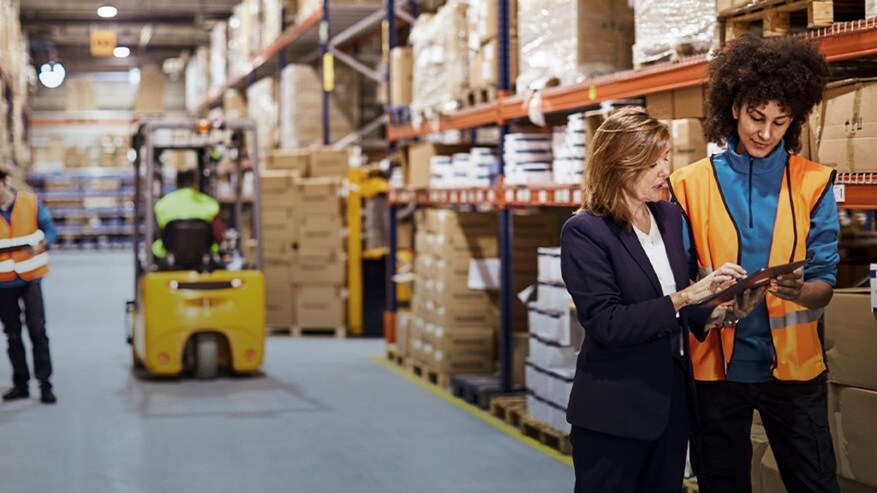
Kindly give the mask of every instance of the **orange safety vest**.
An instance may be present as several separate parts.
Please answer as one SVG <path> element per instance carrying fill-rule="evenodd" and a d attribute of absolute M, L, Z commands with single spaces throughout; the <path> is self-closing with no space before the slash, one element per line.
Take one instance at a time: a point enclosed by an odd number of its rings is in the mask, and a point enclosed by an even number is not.
<path fill-rule="evenodd" d="M 706 158 L 676 171 L 670 177 L 671 192 L 684 211 L 692 232 L 700 274 L 706 274 L 727 262 L 740 263 L 740 236 L 719 188 L 711 159 Z M 790 155 L 779 194 L 774 230 L 769 257 L 769 266 L 806 258 L 806 241 L 810 228 L 810 214 L 822 196 L 834 182 L 834 170 L 795 155 Z M 809 310 L 793 302 L 781 299 L 769 293 L 765 297 L 775 353 L 772 369 L 773 378 L 784 381 L 809 381 L 826 371 L 822 346 L 817 331 L 817 324 L 823 309 Z M 710 330 L 705 341 L 700 342 L 690 336 L 692 359 L 695 379 L 701 381 L 717 381 L 726 379 L 726 371 L 733 357 L 736 332 L 734 326 Z"/>
<path fill-rule="evenodd" d="M 38 203 L 36 195 L 28 192 L 18 191 L 9 223 L 0 215 L 0 246 L 35 245 L 43 237 L 38 228 Z M 47 252 L 34 255 L 31 250 L 26 248 L 10 251 L 0 252 L 0 282 L 7 282 L 12 281 L 19 277 L 26 281 L 30 281 L 44 277 L 49 272 L 48 265 L 49 261 Z"/>

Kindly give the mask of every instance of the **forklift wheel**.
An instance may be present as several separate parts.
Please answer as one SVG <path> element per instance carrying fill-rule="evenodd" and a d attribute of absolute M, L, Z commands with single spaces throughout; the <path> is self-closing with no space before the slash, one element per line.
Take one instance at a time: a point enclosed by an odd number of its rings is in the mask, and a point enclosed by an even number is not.
<path fill-rule="evenodd" d="M 216 378 L 218 373 L 218 360 L 219 346 L 216 334 L 199 334 L 195 336 L 195 354 L 194 371 L 196 379 L 209 379 Z"/>

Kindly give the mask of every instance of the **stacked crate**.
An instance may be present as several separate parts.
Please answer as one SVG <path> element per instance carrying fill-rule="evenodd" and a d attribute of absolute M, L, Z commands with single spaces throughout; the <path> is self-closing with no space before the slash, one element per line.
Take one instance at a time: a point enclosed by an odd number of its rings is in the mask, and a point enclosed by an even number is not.
<path fill-rule="evenodd" d="M 437 374 L 448 375 L 471 373 L 491 373 L 495 371 L 495 350 L 498 309 L 494 296 L 490 292 L 472 290 L 467 287 L 470 260 L 496 257 L 498 247 L 498 219 L 494 213 L 458 213 L 450 210 L 426 209 L 418 212 L 417 223 L 419 228 L 415 240 L 417 278 L 412 302 L 413 316 L 409 334 L 411 358 Z"/>
<path fill-rule="evenodd" d="M 346 235 L 342 179 L 348 167 L 349 150 L 314 148 L 308 151 L 273 151 L 265 159 L 266 170 L 261 172 L 262 237 L 265 262 L 267 325 L 274 328 L 339 329 L 346 325 L 345 283 L 346 271 L 345 239 Z"/>
<path fill-rule="evenodd" d="M 703 126 L 704 110 L 704 89 L 701 85 L 677 90 L 651 94 L 646 99 L 646 105 L 650 115 L 663 120 L 670 127 L 672 140 L 671 163 L 671 169 L 675 170 L 695 162 L 707 156 L 707 140 L 704 134 Z"/>
<path fill-rule="evenodd" d="M 874 419 L 877 414 L 877 365 L 873 356 L 877 348 L 877 321 L 875 317 L 873 295 L 868 288 L 837 289 L 825 313 L 825 345 L 826 363 L 830 370 L 828 377 L 828 395 L 829 419 L 838 466 L 838 475 L 844 491 L 877 491 L 877 470 L 874 466 L 873 446 L 877 441 L 877 426 Z M 874 263 L 871 267 L 871 282 L 874 287 Z"/>
<path fill-rule="evenodd" d="M 287 169 L 269 170 L 260 172 L 261 212 L 261 239 L 265 265 L 264 270 L 266 289 L 266 324 L 270 327 L 290 327 L 296 324 L 296 318 L 292 278 L 291 256 L 297 240 L 294 218 L 295 198 L 292 192 L 294 182 L 299 178 L 299 171 Z"/>
<path fill-rule="evenodd" d="M 474 90 L 496 88 L 498 82 L 499 66 L 498 33 L 499 0 L 471 0 L 468 8 L 470 57 L 469 61 L 469 87 Z M 509 68 L 510 80 L 514 82 L 518 72 L 517 0 L 510 0 L 509 5 L 509 17 L 510 21 L 509 44 L 510 63 Z"/>
<path fill-rule="evenodd" d="M 528 413 L 537 419 L 565 432 L 569 432 L 569 426 L 566 422 L 566 410 L 576 366 L 576 358 L 584 337 L 584 330 L 579 323 L 569 295 L 561 277 L 559 248 L 538 248 L 538 272 L 537 299 L 529 304 L 530 345 L 526 371 L 527 403 Z"/>

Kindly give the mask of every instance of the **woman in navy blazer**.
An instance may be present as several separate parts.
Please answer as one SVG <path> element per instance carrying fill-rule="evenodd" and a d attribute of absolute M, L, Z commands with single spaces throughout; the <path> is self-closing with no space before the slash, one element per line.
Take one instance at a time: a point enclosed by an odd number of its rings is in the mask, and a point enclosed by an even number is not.
<path fill-rule="evenodd" d="M 561 235 L 561 272 L 586 333 L 579 357 L 567 412 L 576 478 L 575 492 L 678 492 L 683 480 L 693 382 L 687 354 L 687 336 L 689 331 L 702 338 L 705 328 L 724 318 L 727 307 L 703 308 L 692 306 L 746 274 L 741 267 L 729 263 L 694 284 L 690 281 L 682 239 L 681 213 L 676 205 L 662 200 L 669 169 L 670 137 L 667 126 L 648 116 L 643 108 L 630 107 L 613 114 L 601 125 L 588 145 L 582 210 L 566 222 Z"/>

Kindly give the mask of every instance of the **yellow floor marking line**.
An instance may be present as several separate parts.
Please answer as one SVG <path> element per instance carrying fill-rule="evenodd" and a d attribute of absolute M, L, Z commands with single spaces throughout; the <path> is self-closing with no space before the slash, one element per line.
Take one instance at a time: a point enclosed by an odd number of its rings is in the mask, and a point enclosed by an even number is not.
<path fill-rule="evenodd" d="M 371 356 L 372 361 L 414 383 L 435 395 L 449 402 L 459 408 L 475 416 L 503 432 L 566 465 L 573 467 L 572 458 L 562 454 L 558 451 L 545 445 L 530 437 L 523 435 L 520 430 L 491 415 L 487 412 L 452 395 L 440 387 L 429 383 L 386 359 L 382 356 Z"/>

